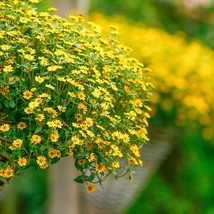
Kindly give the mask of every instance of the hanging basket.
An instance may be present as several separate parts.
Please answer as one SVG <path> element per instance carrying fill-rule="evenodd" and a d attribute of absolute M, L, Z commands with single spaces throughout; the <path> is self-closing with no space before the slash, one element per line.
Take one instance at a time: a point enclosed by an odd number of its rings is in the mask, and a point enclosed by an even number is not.
<path fill-rule="evenodd" d="M 139 154 L 139 148 L 147 142 L 147 120 L 150 116 L 149 98 L 153 90 L 153 86 L 148 75 L 149 69 L 136 59 L 129 55 L 129 49 L 121 44 L 117 37 L 117 28 L 112 26 L 108 36 L 105 36 L 99 26 L 85 20 L 80 16 L 70 16 L 69 21 L 47 12 L 37 12 L 34 4 L 39 0 L 12 1 L 4 0 L 0 4 L 0 17 L 2 17 L 2 31 L 0 37 L 1 70 L 0 75 L 0 135 L 4 138 L 0 147 L 1 160 L 0 165 L 0 177 L 8 181 L 13 178 L 17 171 L 23 171 L 30 167 L 45 169 L 59 161 L 62 157 L 71 156 L 75 159 L 75 166 L 80 173 L 74 180 L 79 183 L 88 183 L 87 191 L 94 192 L 95 184 L 103 182 L 112 173 L 119 177 L 121 171 L 130 171 L 134 165 L 141 165 Z M 120 165 L 121 159 L 125 160 L 125 165 Z"/>
<path fill-rule="evenodd" d="M 87 194 L 83 187 L 81 190 L 81 195 L 83 203 L 83 208 L 82 213 L 97 214 L 116 214 L 121 213 L 126 208 L 129 203 L 135 199 L 138 195 L 145 187 L 150 177 L 153 175 L 160 165 L 167 157 L 171 149 L 177 135 L 175 131 L 171 129 L 167 128 L 160 128 L 162 129 L 154 130 L 150 131 L 150 135 L 151 142 L 143 146 L 141 150 L 142 160 L 145 166 L 136 168 L 133 183 L 126 177 L 116 181 L 114 177 L 110 177 L 103 186 L 103 190 L 100 186 L 93 194 Z"/>

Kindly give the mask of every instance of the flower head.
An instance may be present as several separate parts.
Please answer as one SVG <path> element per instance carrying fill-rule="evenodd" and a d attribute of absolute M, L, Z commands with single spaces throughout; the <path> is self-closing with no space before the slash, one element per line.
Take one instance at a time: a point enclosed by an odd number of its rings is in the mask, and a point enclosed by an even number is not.
<path fill-rule="evenodd" d="M 18 160 L 18 165 L 21 166 L 26 166 L 27 164 L 27 159 L 24 157 L 20 157 Z"/>
<path fill-rule="evenodd" d="M 91 183 L 87 185 L 86 191 L 90 193 L 94 192 L 96 188 L 95 184 Z"/>
<path fill-rule="evenodd" d="M 24 122 L 20 122 L 17 124 L 17 128 L 20 130 L 24 130 L 23 129 L 27 128 L 27 124 Z"/>
<path fill-rule="evenodd" d="M 24 92 L 23 95 L 24 99 L 28 100 L 32 98 L 33 96 L 33 92 L 28 90 Z"/>
<path fill-rule="evenodd" d="M 37 163 L 40 167 L 40 168 L 46 166 L 47 162 L 47 161 L 46 157 L 41 155 L 42 156 L 38 156 L 36 161 Z"/>
<path fill-rule="evenodd" d="M 40 143 L 42 139 L 41 136 L 40 136 L 36 134 L 32 135 L 32 136 L 30 140 L 31 143 L 35 145 Z"/>

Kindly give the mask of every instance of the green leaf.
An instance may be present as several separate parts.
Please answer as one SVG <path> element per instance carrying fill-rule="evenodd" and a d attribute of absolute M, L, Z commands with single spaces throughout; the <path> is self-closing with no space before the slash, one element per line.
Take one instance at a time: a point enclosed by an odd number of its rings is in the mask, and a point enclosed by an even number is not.
<path fill-rule="evenodd" d="M 74 159 L 79 160 L 79 159 L 83 159 L 88 155 L 84 154 L 75 154 L 74 157 Z"/>
<path fill-rule="evenodd" d="M 80 164 L 79 166 L 77 159 L 75 162 L 75 166 L 78 170 L 82 171 L 83 169 L 83 168 Z"/>
<path fill-rule="evenodd" d="M 11 108 L 15 108 L 15 106 L 16 106 L 14 101 L 12 100 L 9 101 L 9 105 Z"/>
<path fill-rule="evenodd" d="M 73 114 L 74 110 L 72 108 L 68 110 L 67 110 L 65 114 L 67 118 L 68 117 L 72 114 Z"/>
<path fill-rule="evenodd" d="M 42 129 L 42 127 L 37 127 L 35 131 L 35 134 L 39 133 Z"/>
<path fill-rule="evenodd" d="M 79 176 L 73 180 L 76 181 L 78 183 L 84 183 L 84 177 L 83 179 L 82 175 Z"/>
<path fill-rule="evenodd" d="M 95 178 L 96 174 L 95 173 L 91 173 L 91 175 L 87 177 L 89 182 L 90 181 L 91 181 Z"/>
<path fill-rule="evenodd" d="M 5 100 L 4 103 L 6 108 L 9 108 L 9 105 L 8 100 Z"/>

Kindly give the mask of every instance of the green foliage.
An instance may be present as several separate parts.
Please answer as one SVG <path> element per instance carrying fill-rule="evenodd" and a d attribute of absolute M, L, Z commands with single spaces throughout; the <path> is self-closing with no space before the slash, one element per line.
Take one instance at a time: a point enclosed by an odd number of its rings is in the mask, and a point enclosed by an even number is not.
<path fill-rule="evenodd" d="M 50 9 L 51 4 L 51 0 L 43 0 L 39 2 L 38 7 L 38 11 L 47 11 L 48 9 L 49 7 Z"/>
<path fill-rule="evenodd" d="M 213 182 L 214 174 L 213 167 L 214 163 L 213 154 L 213 147 L 197 133 L 183 133 L 179 143 L 175 148 L 168 159 L 160 169 L 157 175 L 153 177 L 145 190 L 139 197 L 130 207 L 125 214 L 138 213 L 142 213 L 173 214 L 193 213 L 198 214 L 205 214 L 213 212 L 213 202 L 214 198 L 213 191 Z"/>
<path fill-rule="evenodd" d="M 148 26 L 157 27 L 164 29 L 170 33 L 175 33 L 179 31 L 185 32 L 189 37 L 193 37 L 201 40 L 211 47 L 214 48 L 213 42 L 212 42 L 214 34 L 213 26 L 214 14 L 213 16 L 214 7 L 213 3 L 207 7 L 203 7 L 189 8 L 182 3 L 184 1 L 174 0 L 144 0 L 146 1 L 136 0 L 132 1 L 126 0 L 125 1 L 121 0 L 101 0 L 92 0 L 91 11 L 96 12 L 98 11 L 109 16 L 116 15 L 124 15 L 131 20 L 138 21 L 142 22 Z"/>
<path fill-rule="evenodd" d="M 3 194 L 4 197 L 0 199 L 0 213 L 15 214 L 47 214 L 47 202 L 46 202 L 48 195 L 48 190 L 47 175 L 47 171 L 41 169 L 37 169 L 29 168 L 23 172 L 20 176 L 17 176 L 12 180 L 10 185 L 7 190 Z"/>

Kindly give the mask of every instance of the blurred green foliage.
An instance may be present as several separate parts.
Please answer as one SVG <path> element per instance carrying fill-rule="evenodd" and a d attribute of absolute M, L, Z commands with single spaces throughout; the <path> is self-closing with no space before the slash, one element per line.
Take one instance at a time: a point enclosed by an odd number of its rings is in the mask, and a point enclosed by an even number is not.
<path fill-rule="evenodd" d="M 40 1 L 40 2 L 38 6 L 38 10 L 41 11 L 47 11 L 48 8 L 51 7 L 51 0 L 44 0 Z"/>
<path fill-rule="evenodd" d="M 139 21 L 143 22 L 146 26 L 158 27 L 164 29 L 170 33 L 174 33 L 180 31 L 185 32 L 187 36 L 196 38 L 201 40 L 208 45 L 214 49 L 213 36 L 214 38 L 214 4 L 212 4 L 208 7 L 203 7 L 191 8 L 185 7 L 181 0 L 136 0 L 132 1 L 128 0 L 91 0 L 91 5 L 90 12 L 98 11 L 106 15 L 111 16 L 117 14 L 124 15 L 130 19 L 135 21 Z"/>
<path fill-rule="evenodd" d="M 47 181 L 47 171 L 40 169 L 35 170 L 33 169 L 29 169 L 24 171 L 21 175 L 17 175 L 11 182 L 9 186 L 5 190 L 2 194 L 2 199 L 0 199 L 0 213 L 9 214 L 47 214 L 46 204 L 48 188 Z"/>
<path fill-rule="evenodd" d="M 213 184 L 214 176 L 213 167 L 214 163 L 213 154 L 213 147 L 210 143 L 205 141 L 198 133 L 194 132 L 195 133 L 184 133 L 181 137 L 179 144 L 175 147 L 169 157 L 156 175 L 150 181 L 145 191 L 141 193 L 137 200 L 132 203 L 126 213 L 127 214 L 137 213 L 160 214 L 182 214 L 186 213 L 191 214 L 210 214 L 214 213 L 214 204 L 213 206 L 214 196 Z"/>

